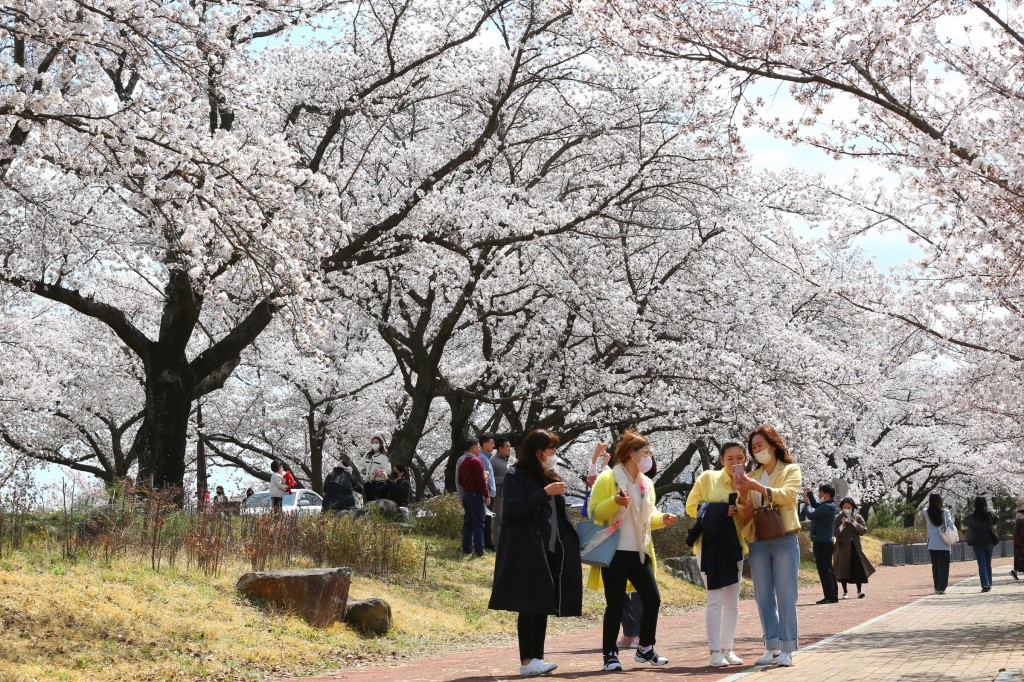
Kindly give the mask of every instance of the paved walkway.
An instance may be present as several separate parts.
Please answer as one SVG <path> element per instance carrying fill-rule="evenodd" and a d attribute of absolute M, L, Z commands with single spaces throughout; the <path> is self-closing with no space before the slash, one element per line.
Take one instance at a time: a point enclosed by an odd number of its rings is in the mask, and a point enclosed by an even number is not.
<path fill-rule="evenodd" d="M 996 584 L 991 594 L 979 594 L 975 562 L 959 562 L 951 565 L 951 585 L 972 577 L 972 581 L 950 589 L 943 597 L 931 597 L 930 566 L 880 567 L 865 589 L 866 598 L 819 606 L 813 603 L 822 596 L 818 587 L 801 590 L 798 605 L 801 646 L 821 643 L 798 654 L 795 668 L 758 671 L 749 665 L 763 651 L 755 604 L 750 600 L 742 601 L 735 650 L 749 666 L 721 669 L 708 667 L 702 610 L 660 620 L 657 650 L 671 660 L 665 668 L 642 667 L 623 655 L 626 674 L 647 676 L 682 675 L 695 680 L 741 679 L 745 682 L 772 680 L 993 680 L 1000 668 L 1024 669 L 1024 581 L 1015 584 L 1008 575 L 1009 559 L 995 561 Z M 510 647 L 479 649 L 418 659 L 397 667 L 346 669 L 315 678 L 305 678 L 305 682 L 417 682 L 519 679 L 514 633 L 508 633 Z M 594 627 L 580 633 L 549 639 L 546 658 L 561 666 L 551 678 L 572 679 L 617 674 L 601 672 L 600 627 Z M 831 640 L 832 635 L 860 627 Z"/>

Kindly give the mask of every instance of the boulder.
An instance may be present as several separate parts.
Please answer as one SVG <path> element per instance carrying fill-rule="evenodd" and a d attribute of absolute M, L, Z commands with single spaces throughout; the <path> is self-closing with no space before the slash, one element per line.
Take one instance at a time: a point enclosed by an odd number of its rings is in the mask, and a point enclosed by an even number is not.
<path fill-rule="evenodd" d="M 373 514 L 379 518 L 390 521 L 401 522 L 405 521 L 403 513 L 396 503 L 391 500 L 385 499 L 378 499 L 365 504 L 363 509 L 365 514 Z"/>
<path fill-rule="evenodd" d="M 660 562 L 668 571 L 674 575 L 700 587 L 704 586 L 696 557 L 690 556 L 680 557 L 668 558 Z"/>
<path fill-rule="evenodd" d="M 346 621 L 352 625 L 366 632 L 378 634 L 386 633 L 393 624 L 391 608 L 388 602 L 379 598 L 371 598 L 364 600 L 356 600 L 349 602 L 346 614 Z"/>
<path fill-rule="evenodd" d="M 247 597 L 263 600 L 281 609 L 298 614 L 315 627 L 325 627 L 340 619 L 346 611 L 352 571 L 348 568 L 328 568 L 246 573 L 238 581 L 236 589 Z"/>

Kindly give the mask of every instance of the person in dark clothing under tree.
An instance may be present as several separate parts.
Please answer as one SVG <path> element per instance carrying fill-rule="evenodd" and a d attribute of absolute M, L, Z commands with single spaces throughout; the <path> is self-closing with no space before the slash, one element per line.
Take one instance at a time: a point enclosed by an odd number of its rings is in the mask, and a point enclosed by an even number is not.
<path fill-rule="evenodd" d="M 804 489 L 803 503 L 800 510 L 801 518 L 811 521 L 810 533 L 814 558 L 824 597 L 815 603 L 819 604 L 838 603 L 838 583 L 833 568 L 833 555 L 835 548 L 833 531 L 837 510 L 834 500 L 835 488 L 829 484 L 822 484 L 819 488 L 819 501 L 816 501 L 809 487 Z"/>

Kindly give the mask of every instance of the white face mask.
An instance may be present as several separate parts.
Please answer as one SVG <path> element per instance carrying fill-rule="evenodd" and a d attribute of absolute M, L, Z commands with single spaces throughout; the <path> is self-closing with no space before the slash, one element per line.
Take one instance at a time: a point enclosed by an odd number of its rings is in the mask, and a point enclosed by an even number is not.
<path fill-rule="evenodd" d="M 547 458 L 542 461 L 542 466 L 545 470 L 550 471 L 554 469 L 557 463 L 557 455 L 553 455 Z"/>
<path fill-rule="evenodd" d="M 653 458 L 650 456 L 643 456 L 636 462 L 639 473 L 646 473 L 652 468 L 653 464 Z"/>
<path fill-rule="evenodd" d="M 844 509 L 843 511 L 847 518 L 851 518 L 852 516 L 853 510 L 848 509 Z"/>
<path fill-rule="evenodd" d="M 774 456 L 772 451 L 770 447 L 762 450 L 763 451 L 755 452 L 753 455 L 757 462 L 763 465 L 767 464 Z"/>
<path fill-rule="evenodd" d="M 376 443 L 371 444 L 372 451 L 378 451 L 381 449 L 381 445 Z"/>

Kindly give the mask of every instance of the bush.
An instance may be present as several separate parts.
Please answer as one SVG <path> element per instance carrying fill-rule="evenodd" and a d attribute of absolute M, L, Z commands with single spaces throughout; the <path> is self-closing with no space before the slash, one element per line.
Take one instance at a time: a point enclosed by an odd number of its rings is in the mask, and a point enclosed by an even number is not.
<path fill-rule="evenodd" d="M 898 544 L 915 544 L 927 542 L 927 530 L 923 527 L 904 528 L 896 527 L 889 528 L 873 528 L 869 529 L 869 534 L 881 540 L 885 543 Z"/>
<path fill-rule="evenodd" d="M 463 520 L 463 512 L 461 503 L 456 493 L 449 493 L 436 496 L 416 505 L 411 508 L 418 531 L 423 534 L 448 539 L 457 539 L 461 538 Z"/>
<path fill-rule="evenodd" d="M 685 543 L 685 538 L 689 530 L 694 524 L 695 520 L 687 516 L 680 516 L 674 526 L 652 531 L 652 538 L 657 556 L 664 558 L 693 556 L 693 549 Z"/>
<path fill-rule="evenodd" d="M 379 576 L 412 571 L 417 568 L 417 550 L 413 542 L 403 536 L 399 527 L 393 524 L 372 519 L 354 519 L 348 516 L 327 515 L 303 519 L 299 530 L 300 536 L 299 551 L 307 555 L 319 566 L 346 566 L 358 571 Z"/>

